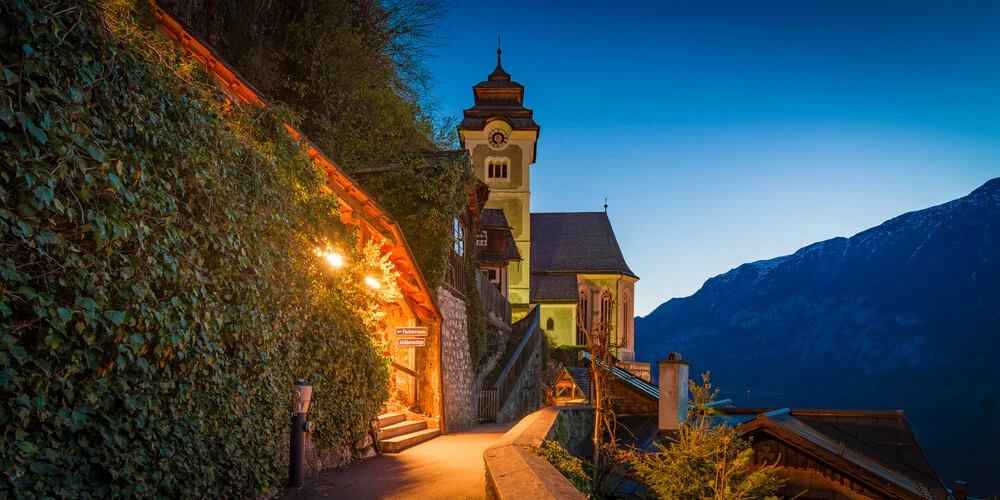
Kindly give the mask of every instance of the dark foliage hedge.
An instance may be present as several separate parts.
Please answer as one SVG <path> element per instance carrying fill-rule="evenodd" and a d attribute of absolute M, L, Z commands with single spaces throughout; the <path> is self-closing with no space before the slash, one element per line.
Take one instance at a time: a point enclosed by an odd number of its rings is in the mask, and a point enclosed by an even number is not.
<path fill-rule="evenodd" d="M 372 297 L 360 283 L 371 259 L 355 253 L 356 239 L 335 217 L 335 202 L 318 194 L 322 179 L 282 130 L 282 115 L 229 104 L 195 62 L 185 59 L 154 29 L 147 2 L 4 1 L 0 30 L 4 85 L 0 95 L 0 418 L 0 464 L 4 477 L 0 496 L 133 497 L 247 497 L 274 487 L 284 474 L 291 383 L 304 376 L 314 385 L 315 438 L 321 446 L 349 445 L 365 434 L 386 393 L 388 367 L 368 332 L 373 326 Z M 313 250 L 328 245 L 344 251 L 351 266 L 337 274 L 324 267 Z"/>

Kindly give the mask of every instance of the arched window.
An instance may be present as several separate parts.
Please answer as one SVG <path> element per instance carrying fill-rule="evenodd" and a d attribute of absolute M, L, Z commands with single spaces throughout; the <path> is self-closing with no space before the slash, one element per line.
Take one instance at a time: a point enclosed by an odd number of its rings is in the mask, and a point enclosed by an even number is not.
<path fill-rule="evenodd" d="M 610 292 L 606 289 L 602 291 L 601 298 L 600 318 L 602 327 L 606 332 L 611 330 L 613 316 L 612 309 L 612 298 Z"/>
<path fill-rule="evenodd" d="M 623 294 L 621 306 L 622 315 L 621 322 L 621 329 L 624 341 L 623 343 L 627 348 L 630 344 L 629 339 L 630 339 L 631 311 L 631 305 L 630 294 L 627 289 Z"/>
<path fill-rule="evenodd" d="M 576 341 L 577 345 L 587 345 L 587 331 L 590 327 L 589 322 L 590 311 L 589 307 L 588 292 L 587 290 L 581 290 L 579 295 L 578 312 L 577 337 Z"/>
<path fill-rule="evenodd" d="M 550 317 L 550 318 L 547 319 L 546 326 L 546 330 L 550 331 L 554 330 L 554 319 Z"/>
<path fill-rule="evenodd" d="M 508 178 L 508 170 L 509 160 L 508 158 L 488 157 L 486 161 L 487 167 L 487 179 L 492 180 L 504 180 Z"/>

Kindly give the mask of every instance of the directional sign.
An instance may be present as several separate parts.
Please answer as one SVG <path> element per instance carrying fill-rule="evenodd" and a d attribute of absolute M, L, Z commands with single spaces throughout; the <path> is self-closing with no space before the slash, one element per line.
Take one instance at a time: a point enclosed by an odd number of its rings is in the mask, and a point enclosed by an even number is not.
<path fill-rule="evenodd" d="M 396 327 L 395 331 L 397 336 L 404 337 L 427 337 L 427 327 Z"/>
<path fill-rule="evenodd" d="M 422 347 L 426 346 L 426 338 L 422 337 L 412 337 L 410 338 L 401 338 L 397 339 L 398 346 L 407 347 Z"/>

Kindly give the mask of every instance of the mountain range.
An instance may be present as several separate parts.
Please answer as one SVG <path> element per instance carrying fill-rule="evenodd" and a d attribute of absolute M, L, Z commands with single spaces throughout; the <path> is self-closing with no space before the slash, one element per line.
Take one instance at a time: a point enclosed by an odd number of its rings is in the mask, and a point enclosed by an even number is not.
<path fill-rule="evenodd" d="M 740 406 L 903 409 L 936 468 L 945 480 L 968 480 L 973 493 L 1000 494 L 1000 473 L 985 451 L 1000 449 L 1000 366 L 1000 192 L 999 177 L 959 199 L 923 210 L 907 213 L 848 238 L 839 237 L 806 246 L 791 255 L 745 264 L 709 280 L 691 297 L 671 299 L 634 323 L 637 360 L 655 363 L 674 350 L 693 363 L 692 374 L 710 370 L 713 383 Z"/>

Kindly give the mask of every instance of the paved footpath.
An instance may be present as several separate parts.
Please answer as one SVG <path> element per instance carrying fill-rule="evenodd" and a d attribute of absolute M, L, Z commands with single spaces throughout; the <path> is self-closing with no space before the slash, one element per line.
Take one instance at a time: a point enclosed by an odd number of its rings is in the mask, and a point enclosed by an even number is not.
<path fill-rule="evenodd" d="M 288 490 L 279 496 L 279 500 L 334 499 L 485 499 L 485 468 L 482 453 L 503 435 L 513 424 L 491 424 L 476 427 L 458 433 L 441 436 L 396 454 L 379 455 L 367 461 L 353 464 L 343 469 L 329 471 L 306 478 L 306 486 L 297 490 Z"/>

